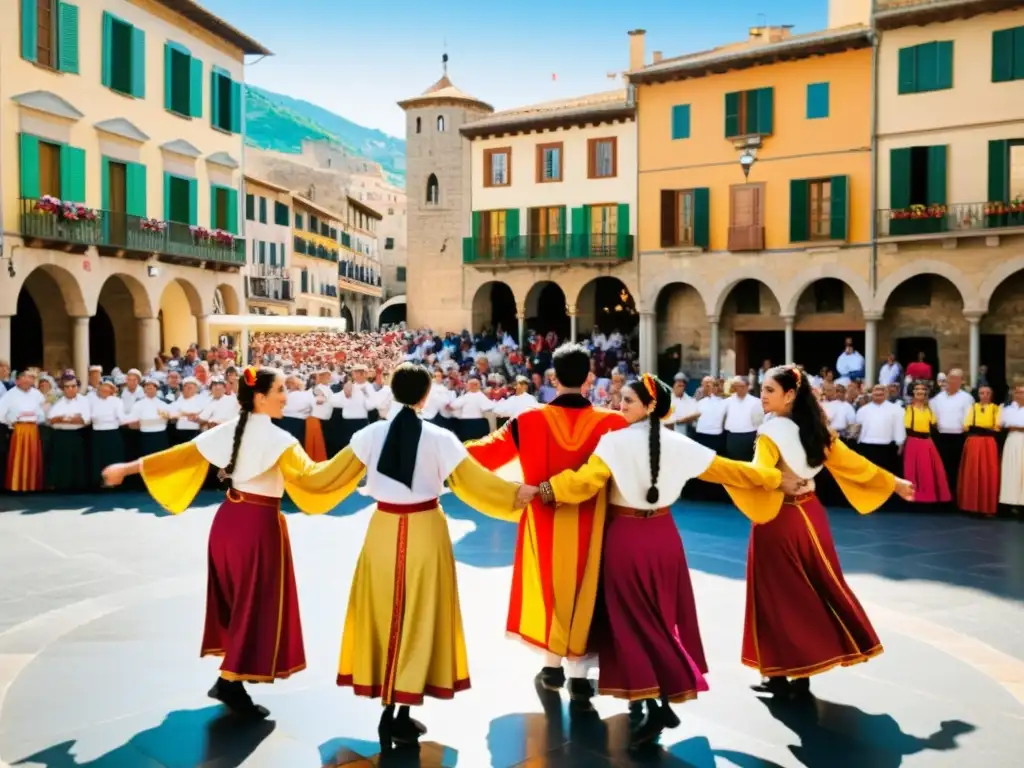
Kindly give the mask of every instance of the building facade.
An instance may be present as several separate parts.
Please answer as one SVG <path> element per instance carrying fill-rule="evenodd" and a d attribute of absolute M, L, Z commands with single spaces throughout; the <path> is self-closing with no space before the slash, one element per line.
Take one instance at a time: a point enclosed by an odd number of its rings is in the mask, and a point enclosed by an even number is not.
<path fill-rule="evenodd" d="M 296 315 L 326 317 L 341 317 L 338 287 L 338 277 L 343 216 L 328 209 L 301 195 L 292 195 L 292 248 L 290 273 L 296 285 Z"/>
<path fill-rule="evenodd" d="M 3 249 L 9 275 L 0 280 L 0 356 L 20 368 L 39 364 L 51 370 L 72 367 L 82 375 L 90 364 L 149 367 L 156 353 L 191 343 L 209 344 L 208 315 L 239 310 L 246 253 L 240 195 L 242 85 L 244 54 L 269 54 L 268 50 L 193 3 L 185 19 L 178 3 L 158 0 L 108 0 L 80 4 L 25 0 L 5 4 L 0 19 L 0 149 Z"/>
<path fill-rule="evenodd" d="M 248 247 L 247 264 L 243 271 L 247 312 L 252 314 L 273 315 L 285 315 L 294 314 L 296 298 L 294 281 L 290 277 L 291 256 L 293 240 L 292 229 L 292 194 L 287 188 L 245 175 L 245 216 Z"/>
<path fill-rule="evenodd" d="M 339 263 L 337 282 L 341 295 L 342 312 L 353 330 L 359 331 L 376 329 L 378 322 L 382 289 L 381 266 L 379 251 L 378 232 L 382 215 L 372 207 L 349 195 L 347 201 L 343 228 L 341 232 L 341 257 Z"/>

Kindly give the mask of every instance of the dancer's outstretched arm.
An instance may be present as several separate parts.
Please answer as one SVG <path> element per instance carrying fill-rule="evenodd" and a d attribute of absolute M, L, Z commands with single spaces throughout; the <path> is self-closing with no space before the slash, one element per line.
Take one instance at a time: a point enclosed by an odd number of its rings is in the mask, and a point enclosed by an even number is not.
<path fill-rule="evenodd" d="M 120 485 L 126 477 L 141 474 L 148 491 L 155 501 L 172 514 L 179 514 L 188 508 L 203 485 L 210 465 L 192 441 L 129 462 L 111 465 L 103 470 L 104 483 L 111 487 Z"/>
<path fill-rule="evenodd" d="M 313 462 L 300 445 L 295 444 L 281 455 L 278 466 L 284 477 L 286 490 L 299 509 L 308 514 L 323 514 L 334 508 L 355 490 L 366 471 L 366 467 L 356 456 L 351 446 L 347 447 L 332 458 L 323 462 Z"/>
<path fill-rule="evenodd" d="M 517 434 L 518 424 L 514 418 L 500 428 L 486 437 L 479 440 L 467 442 L 466 447 L 470 455 L 485 468 L 493 471 L 499 469 L 518 457 L 518 443 Z"/>
<path fill-rule="evenodd" d="M 472 508 L 489 517 L 518 524 L 522 515 L 525 500 L 518 495 L 520 484 L 507 481 L 491 473 L 471 456 L 467 455 L 455 468 L 447 478 L 448 486 L 455 496 Z"/>

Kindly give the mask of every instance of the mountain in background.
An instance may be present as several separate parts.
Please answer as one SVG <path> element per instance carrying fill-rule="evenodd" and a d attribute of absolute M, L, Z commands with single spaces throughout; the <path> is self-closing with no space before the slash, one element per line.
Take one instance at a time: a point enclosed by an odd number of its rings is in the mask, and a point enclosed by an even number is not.
<path fill-rule="evenodd" d="M 326 141 L 343 147 L 355 156 L 374 161 L 381 165 L 389 181 L 405 188 L 405 142 L 375 129 L 366 128 L 311 103 L 252 86 L 246 86 L 246 142 L 260 149 L 289 153 L 300 153 L 303 140 Z"/>

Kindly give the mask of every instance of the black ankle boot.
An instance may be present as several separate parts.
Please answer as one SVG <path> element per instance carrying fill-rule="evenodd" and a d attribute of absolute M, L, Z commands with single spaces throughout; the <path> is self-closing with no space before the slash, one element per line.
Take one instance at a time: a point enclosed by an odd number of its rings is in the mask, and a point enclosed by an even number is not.
<path fill-rule="evenodd" d="M 811 695 L 810 688 L 810 678 L 804 677 L 790 680 L 790 686 L 791 692 L 794 697 L 808 697 Z"/>
<path fill-rule="evenodd" d="M 379 741 L 382 753 L 391 751 L 393 746 L 392 739 L 392 733 L 394 722 L 394 705 L 384 707 L 378 726 L 378 733 Z"/>
<path fill-rule="evenodd" d="M 589 680 L 585 678 L 570 678 L 568 686 L 570 697 L 570 704 L 573 711 L 580 713 L 593 712 L 594 710 L 591 700 L 594 694 L 594 690 Z"/>
<path fill-rule="evenodd" d="M 644 720 L 630 733 L 630 749 L 635 749 L 655 741 L 665 728 L 663 713 L 656 700 L 646 699 L 647 709 L 647 714 Z"/>
<path fill-rule="evenodd" d="M 394 720 L 393 731 L 393 738 L 396 743 L 405 743 L 414 741 L 427 733 L 427 727 L 421 722 L 411 718 L 410 707 L 402 705 L 398 709 L 397 715 Z"/>
<path fill-rule="evenodd" d="M 776 697 L 789 697 L 792 693 L 789 680 L 783 676 L 765 677 L 760 684 L 751 686 L 752 690 L 759 693 L 769 693 Z"/>
<path fill-rule="evenodd" d="M 560 667 L 543 667 L 539 674 L 537 675 L 536 680 L 544 689 L 551 691 L 559 691 L 564 687 L 566 680 L 564 670 Z"/>
<path fill-rule="evenodd" d="M 678 716 L 672 709 L 669 702 L 666 700 L 661 701 L 660 711 L 663 725 L 667 729 L 673 729 L 679 726 L 681 722 Z"/>
<path fill-rule="evenodd" d="M 209 697 L 219 701 L 235 714 L 254 719 L 264 719 L 269 716 L 269 710 L 263 706 L 255 704 L 240 681 L 229 681 L 219 677 L 215 684 L 208 693 Z"/>

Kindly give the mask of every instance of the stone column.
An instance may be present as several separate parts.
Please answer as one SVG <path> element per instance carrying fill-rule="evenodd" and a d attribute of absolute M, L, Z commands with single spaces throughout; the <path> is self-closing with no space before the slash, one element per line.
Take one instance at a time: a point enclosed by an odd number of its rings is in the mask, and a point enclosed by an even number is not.
<path fill-rule="evenodd" d="M 878 321 L 882 318 L 878 315 L 872 314 L 865 314 L 865 384 L 869 387 L 874 386 L 879 366 L 879 357 L 877 345 L 877 331 Z"/>
<path fill-rule="evenodd" d="M 209 349 L 210 343 L 210 337 L 208 316 L 196 316 L 197 330 L 197 338 L 196 342 L 200 349 Z M 164 350 L 158 350 L 161 352 Z"/>
<path fill-rule="evenodd" d="M 791 315 L 782 316 L 785 324 L 784 335 L 784 364 L 793 364 L 796 362 L 794 358 L 794 329 L 795 317 Z"/>
<path fill-rule="evenodd" d="M 980 321 L 983 314 L 979 312 L 965 312 L 964 314 L 969 324 L 969 366 L 968 379 L 972 388 L 976 388 L 980 364 L 980 344 L 981 340 L 980 327 Z"/>
<path fill-rule="evenodd" d="M 709 374 L 714 377 L 718 377 L 720 370 L 720 350 L 719 319 L 717 316 L 709 316 L 708 320 L 710 327 L 710 357 Z"/>
<path fill-rule="evenodd" d="M 139 328 L 139 353 L 140 370 L 147 371 L 152 366 L 154 358 L 161 352 L 160 345 L 160 336 L 159 319 L 155 317 L 138 318 Z"/>
<path fill-rule="evenodd" d="M 11 364 L 11 316 L 0 315 L 0 360 Z"/>
<path fill-rule="evenodd" d="M 526 331 L 525 324 L 526 317 L 525 308 L 521 307 L 517 311 L 517 316 L 518 331 L 517 340 L 522 349 L 525 345 L 525 335 Z"/>
<path fill-rule="evenodd" d="M 361 294 L 357 294 L 355 297 L 354 305 L 352 310 L 353 318 L 354 331 L 359 332 L 364 330 L 362 326 L 363 308 L 364 301 Z"/>
<path fill-rule="evenodd" d="M 641 372 L 652 372 L 656 366 L 657 358 L 656 324 L 653 312 L 641 311 L 639 329 L 639 357 Z"/>
<path fill-rule="evenodd" d="M 575 342 L 577 337 L 577 314 L 575 305 L 567 305 L 567 314 L 570 322 L 569 341 Z"/>
<path fill-rule="evenodd" d="M 89 335 L 89 325 L 90 317 L 73 317 L 73 351 L 74 369 L 81 382 L 87 381 L 90 362 Z"/>

